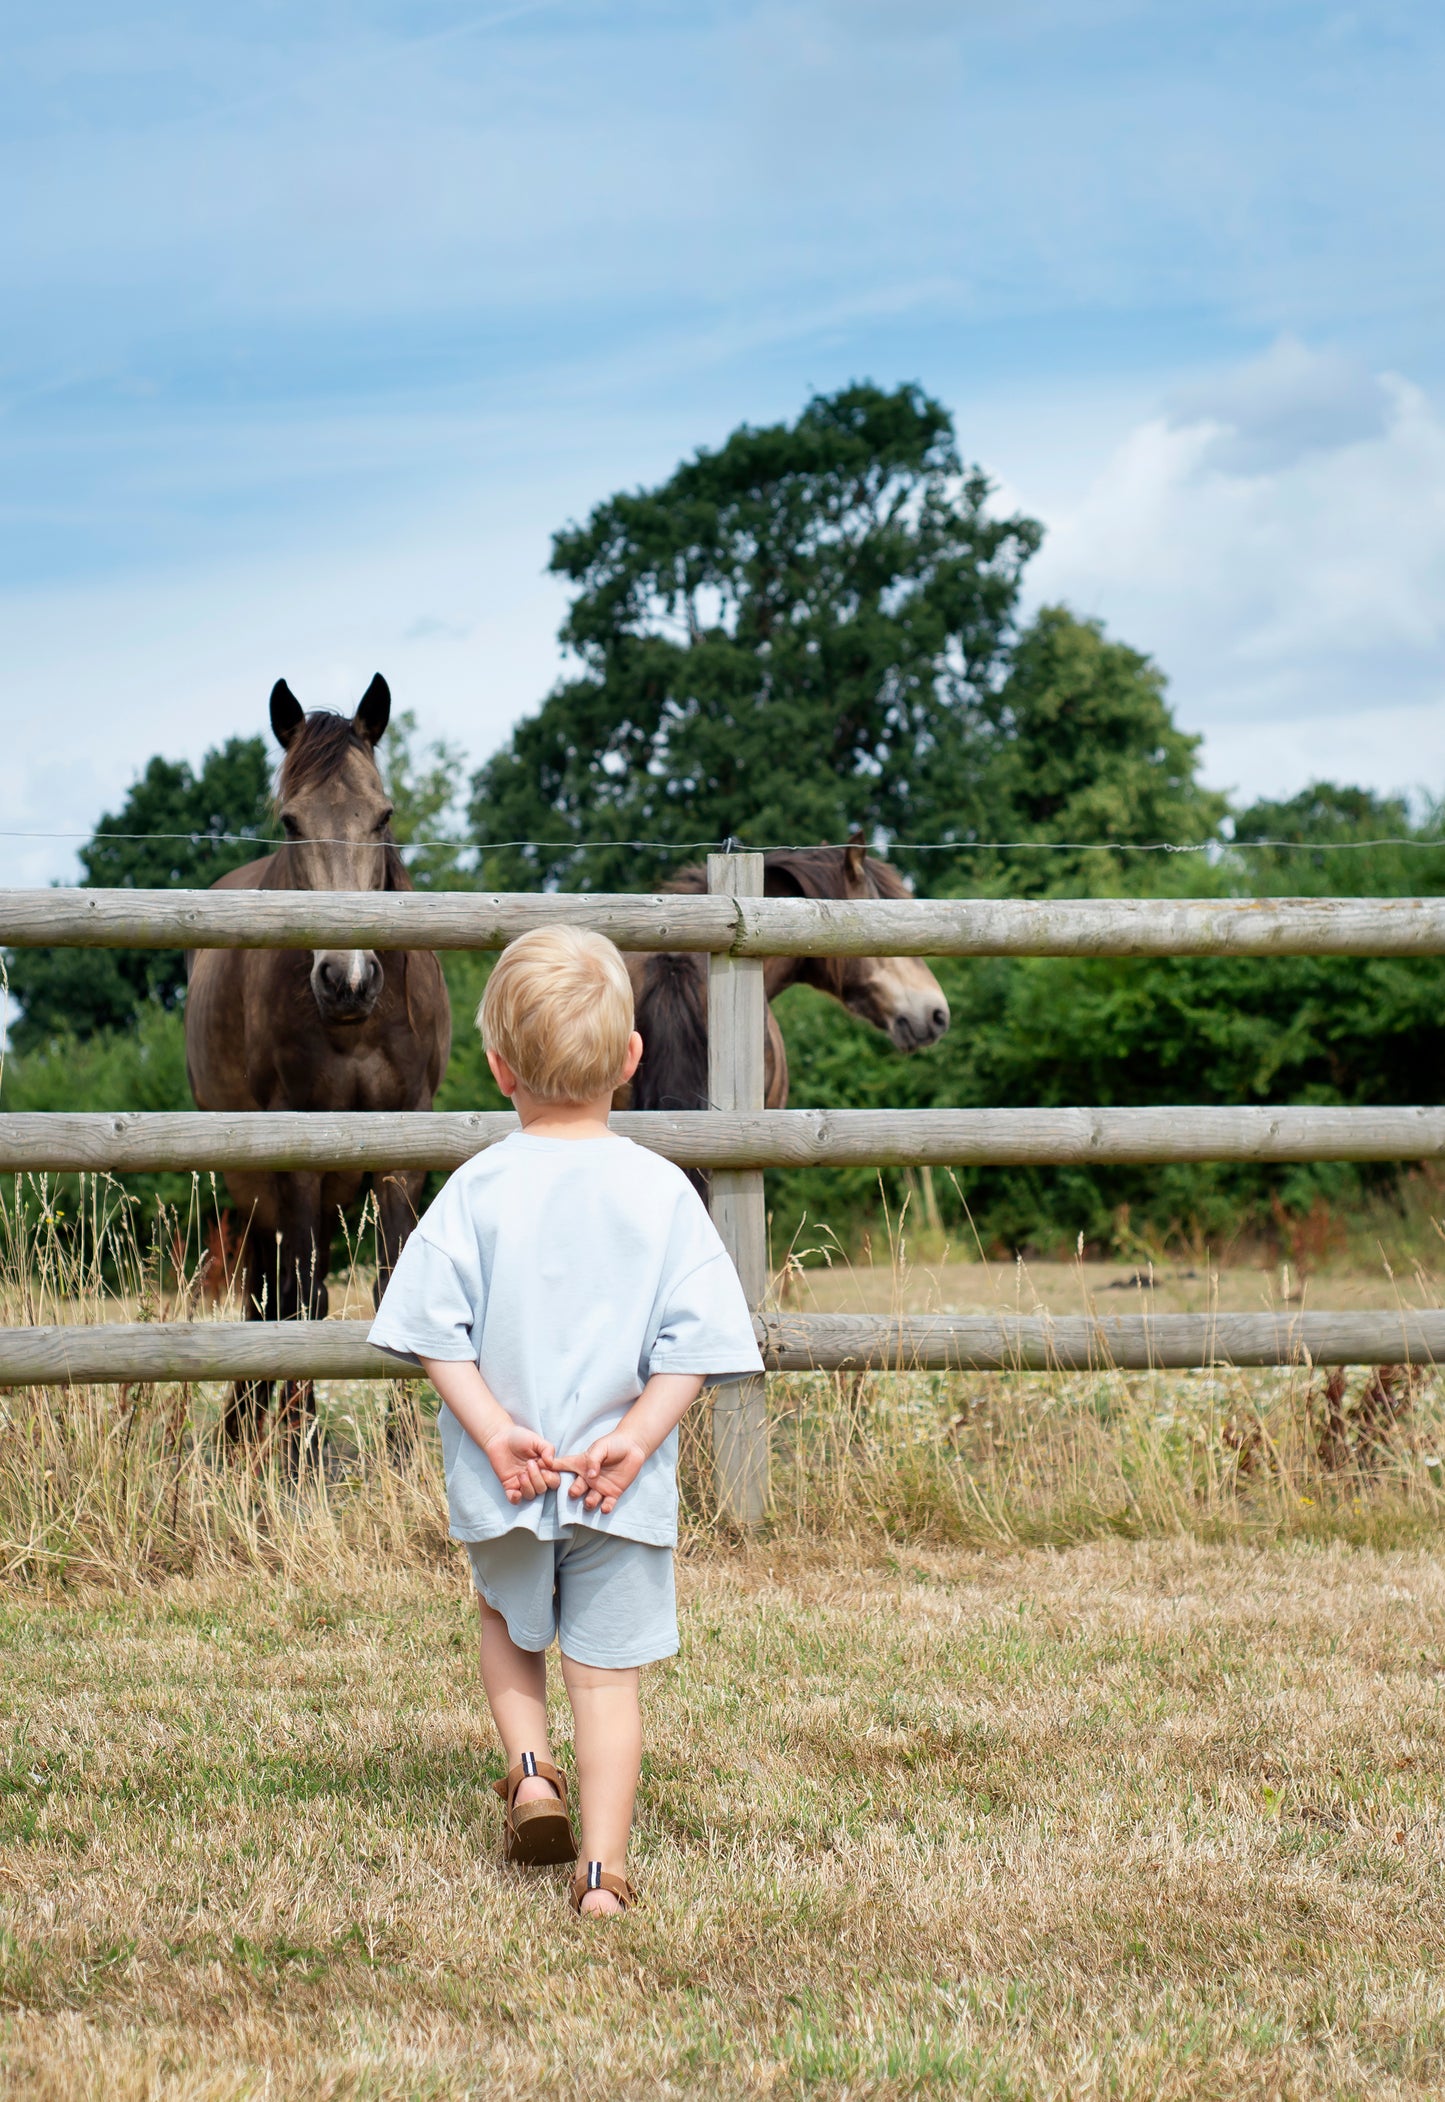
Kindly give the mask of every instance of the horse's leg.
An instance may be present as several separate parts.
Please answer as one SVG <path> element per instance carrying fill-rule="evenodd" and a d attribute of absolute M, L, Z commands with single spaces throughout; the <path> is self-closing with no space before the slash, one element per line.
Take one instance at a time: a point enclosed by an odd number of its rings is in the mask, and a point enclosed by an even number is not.
<path fill-rule="evenodd" d="M 232 1384 L 223 1420 L 223 1432 L 227 1448 L 255 1439 L 270 1402 L 270 1382 L 261 1380 L 241 1380 Z M 264 1278 L 262 1274 L 256 1235 L 248 1228 L 243 1235 L 238 1261 L 244 1317 L 248 1321 L 265 1319 L 266 1314 Z"/>
<path fill-rule="evenodd" d="M 326 1277 L 329 1237 L 322 1234 L 321 1177 L 297 1174 L 283 1177 L 283 1229 L 277 1238 L 276 1317 L 282 1320 L 324 1319 L 330 1305 Z M 315 1441 L 314 1385 L 309 1379 L 289 1380 L 282 1384 L 275 1429 L 287 1473 L 299 1476 L 303 1455 L 310 1455 Z"/>
<path fill-rule="evenodd" d="M 373 1290 L 373 1303 L 378 1306 L 397 1258 L 416 1221 L 425 1179 L 425 1171 L 386 1171 L 376 1177 L 377 1249 L 377 1275 Z M 410 1381 L 393 1381 L 386 1425 L 387 1452 L 394 1464 L 403 1464 L 414 1450 L 419 1430 L 416 1404 Z"/>

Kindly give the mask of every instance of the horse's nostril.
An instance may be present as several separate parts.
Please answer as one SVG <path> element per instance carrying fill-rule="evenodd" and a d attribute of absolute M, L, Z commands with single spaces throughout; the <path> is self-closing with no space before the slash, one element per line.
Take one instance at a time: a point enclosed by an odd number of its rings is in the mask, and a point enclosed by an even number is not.
<path fill-rule="evenodd" d="M 384 985 L 384 968 L 377 955 L 325 955 L 317 961 L 313 975 L 313 984 L 317 998 L 325 1011 L 334 1017 L 360 1019 L 374 1007 Z"/>
<path fill-rule="evenodd" d="M 932 1021 L 935 1032 L 940 1035 L 946 1031 L 949 1018 L 947 1009 L 941 1006 L 934 1008 L 932 1015 Z"/>

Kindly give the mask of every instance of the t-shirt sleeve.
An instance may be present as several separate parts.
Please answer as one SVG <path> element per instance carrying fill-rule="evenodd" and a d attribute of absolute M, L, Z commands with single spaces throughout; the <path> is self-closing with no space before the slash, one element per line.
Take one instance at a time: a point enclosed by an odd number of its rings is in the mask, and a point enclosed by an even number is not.
<path fill-rule="evenodd" d="M 420 1232 L 415 1232 L 405 1245 L 392 1272 L 368 1336 L 369 1343 L 414 1363 L 421 1358 L 444 1360 L 476 1360 L 475 1335 L 483 1312 L 475 1294 L 469 1290 L 450 1254 Z"/>
<path fill-rule="evenodd" d="M 753 1322 L 736 1270 L 705 1212 L 689 1189 L 679 1224 L 683 1225 L 681 1260 L 664 1290 L 647 1367 L 647 1373 L 699 1373 L 711 1381 L 747 1376 L 764 1370 Z"/>

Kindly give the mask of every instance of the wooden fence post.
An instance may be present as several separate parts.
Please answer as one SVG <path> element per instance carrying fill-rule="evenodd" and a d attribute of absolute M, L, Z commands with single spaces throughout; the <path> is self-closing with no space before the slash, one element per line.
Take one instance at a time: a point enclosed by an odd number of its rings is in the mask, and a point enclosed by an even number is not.
<path fill-rule="evenodd" d="M 708 959 L 708 1106 L 720 1111 L 759 1112 L 763 1109 L 766 1011 L 763 960 L 713 952 Z M 714 1394 L 712 1421 L 715 1491 L 719 1516 L 749 1526 L 762 1518 L 768 1500 L 769 1444 L 765 1379 L 760 1375 L 721 1385 Z M 737 1268 L 750 1306 L 760 1307 L 768 1281 L 763 1172 L 759 1170 L 714 1169 L 711 1180 L 711 1212 L 716 1227 Z M 708 893 L 750 898 L 763 896 L 763 857 L 760 853 L 710 854 L 707 861 Z"/>

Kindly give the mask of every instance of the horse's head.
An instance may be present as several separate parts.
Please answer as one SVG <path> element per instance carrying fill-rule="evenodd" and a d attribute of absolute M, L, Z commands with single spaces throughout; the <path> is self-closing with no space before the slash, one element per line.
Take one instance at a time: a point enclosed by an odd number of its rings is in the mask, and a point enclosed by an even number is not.
<path fill-rule="evenodd" d="M 376 675 L 352 718 L 329 711 L 304 712 L 283 679 L 277 682 L 270 699 L 270 724 L 285 753 L 275 793 L 275 808 L 286 837 L 287 873 L 294 888 L 342 891 L 392 889 L 405 880 L 390 828 L 393 811 L 376 765 L 375 748 L 388 724 L 391 698 L 385 680 Z M 310 983 L 320 1015 L 327 1023 L 359 1023 L 372 1014 L 383 987 L 383 968 L 375 951 L 314 951 Z"/>
<path fill-rule="evenodd" d="M 798 959 L 793 976 L 838 1000 L 848 1010 L 888 1035 L 897 1049 L 908 1053 L 933 1043 L 948 1029 L 950 1015 L 947 1000 L 932 971 L 920 958 L 831 956 Z M 861 839 L 846 846 L 769 852 L 765 858 L 765 894 L 823 898 L 905 898 L 911 893 L 894 868 L 868 853 Z"/>

